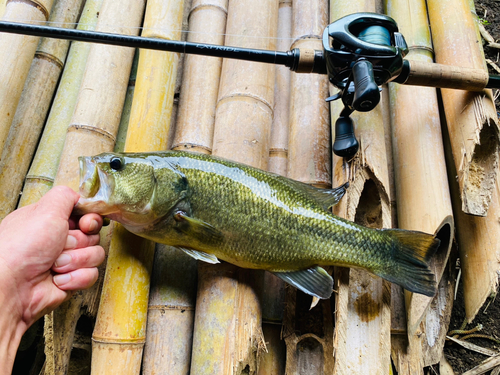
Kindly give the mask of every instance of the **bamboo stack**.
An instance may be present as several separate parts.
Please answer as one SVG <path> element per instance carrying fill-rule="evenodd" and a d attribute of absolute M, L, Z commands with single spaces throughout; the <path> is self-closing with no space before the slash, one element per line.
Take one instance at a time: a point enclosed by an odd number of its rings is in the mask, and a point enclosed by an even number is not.
<path fill-rule="evenodd" d="M 0 221 L 16 207 L 25 177 L 32 160 L 57 84 L 65 62 L 70 41 L 42 38 L 29 72 L 3 151 L 0 161 Z M 49 19 L 53 23 L 69 23 L 72 28 L 79 17 L 83 4 L 83 0 L 56 0 Z"/>
<path fill-rule="evenodd" d="M 178 150 L 185 149 L 207 154 L 212 153 L 212 147 L 217 99 L 222 63 L 222 58 L 203 56 L 185 55 L 184 78 L 182 82 L 177 123 L 177 129 L 172 148 Z M 220 45 L 224 44 L 224 34 L 226 27 L 228 0 L 211 1 L 207 0 L 193 0 L 189 16 L 189 34 L 187 40 L 193 42 L 206 43 Z"/>
<path fill-rule="evenodd" d="M 448 90 L 442 89 L 442 95 L 444 108 L 451 138 L 451 143 L 461 191 L 462 209 L 465 213 L 482 216 L 486 216 L 494 188 L 498 167 L 499 149 L 498 122 L 491 90 L 485 90 L 476 93 L 454 90 Z M 476 27 L 467 0 L 454 0 L 440 1 L 430 0 L 428 4 L 429 14 L 436 57 L 436 62 L 449 65 L 486 70 L 486 65 L 482 51 L 482 46 L 477 37 Z M 459 54 L 455 53 L 459 49 Z"/>
<path fill-rule="evenodd" d="M 245 369 L 250 373 L 256 373 L 258 354 L 262 349 L 261 316 L 258 298 L 252 285 L 252 273 L 227 264 L 214 266 L 203 264 L 199 268 L 199 284 L 195 320 L 191 373 L 232 374 L 239 374 Z M 273 94 L 275 66 L 241 61 L 224 60 L 223 62 L 216 114 L 213 143 L 213 154 L 245 163 L 266 170 L 269 157 L 269 142 L 273 111 Z M 275 39 L 277 31 L 278 9 L 278 1 L 269 0 L 257 2 L 247 1 L 229 1 L 225 44 L 250 48 L 275 49 Z M 213 298 L 214 293 L 221 298 Z"/>
<path fill-rule="evenodd" d="M 0 36 L 0 50 L 3 54 L 3 58 L 0 61 L 0 93 L 0 111 L 3 115 L 0 118 L 0 150 L 2 150 L 8 135 L 21 94 L 40 38 L 30 36 L 1 33 Z M 53 4 L 53 0 L 42 0 L 35 2 L 27 2 L 9 1 L 6 5 L 5 11 L 2 18 L 3 21 L 31 23 L 36 24 L 42 23 L 43 24 L 47 21 Z"/>
<path fill-rule="evenodd" d="M 113 372 L 135 374 L 140 372 L 143 349 L 145 342 L 150 277 L 154 254 L 154 243 L 129 233 L 121 225 L 116 225 L 111 244 L 101 302 L 93 336 L 92 373 L 104 374 Z M 125 146 L 125 152 L 158 151 L 166 150 L 177 72 L 179 54 L 140 50 L 136 84 Z M 149 1 L 146 9 L 143 36 L 179 40 L 182 25 L 183 1 Z"/>
<path fill-rule="evenodd" d="M 457 172 L 463 212 L 484 216 L 489 207 L 491 195 L 495 193 L 495 186 L 497 179 L 499 138 L 498 133 L 498 122 L 491 90 L 476 93 L 445 89 L 441 90 L 453 157 Z M 428 1 L 429 16 L 437 62 L 456 66 L 486 69 L 483 53 L 469 5 L 466 0 L 454 1 Z M 466 313 L 468 319 L 472 319 L 492 291 L 496 290 L 498 264 L 490 259 L 496 259 L 496 248 L 490 245 L 497 240 L 489 234 L 479 237 L 480 229 L 473 235 L 469 232 L 470 226 L 477 219 L 467 218 L 456 211 L 460 257 L 462 264 Z M 493 225 L 487 233 L 496 233 L 497 225 L 490 216 L 484 220 L 477 220 L 478 227 Z M 451 53 L 455 50 L 461 50 L 460 54 Z M 493 211 L 491 215 L 497 218 L 498 214 Z"/>
<path fill-rule="evenodd" d="M 393 143 L 398 216 L 399 228 L 435 233 L 442 242 L 433 260 L 432 267 L 438 281 L 442 278 L 448 259 L 453 239 L 454 227 L 448 181 L 444 178 L 446 170 L 436 90 L 432 88 L 390 84 L 392 133 Z M 438 363 L 442 356 L 442 351 L 451 314 L 443 314 L 443 311 L 451 311 L 453 303 L 453 283 L 449 282 L 440 287 L 432 305 L 433 298 L 406 292 L 407 332 L 410 342 L 409 351 L 401 342 L 401 338 L 394 337 L 393 353 L 400 361 L 394 360 L 398 369 L 402 367 L 403 353 L 409 353 L 407 360 L 421 364 L 421 368 Z M 406 58 L 413 61 L 433 62 L 433 52 L 427 18 L 427 11 L 425 1 L 414 2 L 410 5 L 407 1 L 391 0 L 386 2 L 387 13 L 397 21 L 401 33 L 405 36 L 410 51 Z M 403 313 L 405 310 L 403 305 L 393 313 Z M 425 333 L 427 340 L 418 339 Z M 415 103 L 415 96 L 420 99 Z"/>
<path fill-rule="evenodd" d="M 66 132 L 72 116 L 91 44 L 82 42 L 72 42 L 65 65 L 64 70 L 45 125 L 43 133 L 26 179 L 19 206 L 27 205 L 38 201 L 53 185 L 64 143 Z M 99 13 L 103 0 L 87 0 L 81 15 L 77 29 L 82 30 L 93 30 L 97 22 Z"/>
<path fill-rule="evenodd" d="M 113 148 L 122 109 L 132 62 L 134 50 L 129 48 L 113 47 L 97 44 L 93 44 L 90 49 L 87 61 L 87 68 L 82 78 L 81 85 L 73 115 L 69 124 L 57 174 L 55 180 L 55 184 L 63 184 L 78 190 L 78 155 L 93 155 Z M 84 297 L 76 295 L 47 317 L 45 330 L 47 363 L 46 370 L 48 374 L 53 373 L 56 368 L 66 368 L 75 327 Z M 121 1 L 105 0 L 99 13 L 99 20 L 96 27 L 97 31 L 109 31 L 135 35 L 142 19 L 144 3 L 140 1 Z M 121 25 L 117 28 L 109 29 L 108 25 Z"/>
<path fill-rule="evenodd" d="M 336 353 L 334 374 L 386 374 L 390 368 L 390 283 L 373 276 L 365 271 L 353 269 L 342 269 L 337 267 L 335 271 L 337 292 L 336 299 L 336 311 L 335 341 Z M 333 210 L 337 215 L 370 227 L 379 228 L 392 226 L 391 209 L 389 160 L 391 156 L 387 145 L 384 124 L 388 122 L 388 112 L 383 110 L 386 106 L 383 95 L 380 103 L 371 113 L 353 113 L 352 117 L 360 147 L 358 154 L 350 162 L 334 156 L 333 165 L 333 177 L 334 185 L 339 185 L 350 179 L 350 186 L 341 202 Z M 377 1 L 353 2 L 332 0 L 330 4 L 330 19 L 333 21 L 348 14 L 358 12 L 382 12 L 382 3 Z M 343 107 L 342 103 L 336 102 L 331 106 L 332 124 L 336 119 Z"/>

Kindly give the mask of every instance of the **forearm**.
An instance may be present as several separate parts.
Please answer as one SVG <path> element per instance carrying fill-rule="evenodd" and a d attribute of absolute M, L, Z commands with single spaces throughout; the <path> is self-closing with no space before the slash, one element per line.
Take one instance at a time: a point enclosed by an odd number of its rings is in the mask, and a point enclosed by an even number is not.
<path fill-rule="evenodd" d="M 2 291 L 0 291 L 0 304 L 1 308 L 0 319 L 0 374 L 10 374 L 21 338 L 27 328 L 18 315 L 18 308 L 16 305 L 16 301 L 11 298 Z"/>

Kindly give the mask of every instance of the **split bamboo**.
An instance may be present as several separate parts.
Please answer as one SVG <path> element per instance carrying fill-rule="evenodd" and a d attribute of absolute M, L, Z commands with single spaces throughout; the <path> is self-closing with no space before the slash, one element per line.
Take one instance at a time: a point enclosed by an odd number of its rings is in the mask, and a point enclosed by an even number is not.
<path fill-rule="evenodd" d="M 389 283 L 362 270 L 352 269 L 343 269 L 336 267 L 335 272 L 337 279 L 335 342 L 336 353 L 334 374 L 386 374 L 390 368 L 390 315 L 391 287 Z M 370 113 L 353 113 L 351 116 L 355 125 L 356 136 L 360 144 L 359 152 L 351 161 L 345 161 L 335 155 L 333 159 L 333 177 L 334 185 L 339 185 L 350 179 L 350 186 L 341 202 L 333 208 L 335 214 L 366 226 L 376 228 L 391 227 L 393 222 L 390 205 L 391 197 L 389 162 L 391 155 L 387 144 L 384 124 L 389 121 L 389 114 L 387 110 L 386 96 L 382 95 L 380 104 Z M 333 21 L 348 14 L 358 12 L 372 12 L 381 13 L 383 4 L 378 1 L 351 2 L 340 0 L 331 0 L 330 5 L 330 19 Z M 336 102 L 331 106 L 332 122 L 333 124 L 343 107 L 342 103 Z"/>
<path fill-rule="evenodd" d="M 390 84 L 391 106 L 391 115 L 398 217 L 399 228 L 434 233 L 441 240 L 441 244 L 431 264 L 439 284 L 447 263 L 453 239 L 454 227 L 448 181 L 446 177 L 446 166 L 443 147 L 437 95 L 435 88 Z M 438 363 L 441 358 L 450 316 L 441 313 L 446 309 L 450 310 L 454 299 L 448 299 L 452 282 L 439 289 L 435 298 L 406 292 L 406 303 L 408 334 L 410 338 L 410 350 L 414 351 L 413 344 L 420 345 L 418 338 L 425 332 L 427 338 L 422 355 L 423 367 Z M 428 24 L 425 0 L 409 2 L 397 0 L 387 0 L 386 5 L 387 13 L 398 22 L 400 31 L 405 37 L 410 51 L 406 58 L 413 61 L 433 62 L 432 46 Z M 425 319 L 424 331 L 420 323 Z M 445 301 L 450 306 L 442 306 Z M 418 329 L 418 336 L 414 337 Z"/>
<path fill-rule="evenodd" d="M 0 51 L 2 51 L 2 57 L 0 60 L 0 92 L 0 124 L 0 150 L 2 150 L 8 135 L 21 94 L 40 38 L 31 36 L 2 33 L 0 36 Z M 48 20 L 54 0 L 41 0 L 36 2 L 26 1 L 8 1 L 2 19 L 3 21 L 20 22 L 38 24 L 43 24 Z"/>
<path fill-rule="evenodd" d="M 207 154 L 212 153 L 212 146 L 217 99 L 222 63 L 222 58 L 192 55 L 185 55 L 184 76 L 182 82 L 176 132 L 172 148 L 178 150 L 186 149 Z M 226 24 L 228 0 L 193 0 L 189 16 L 189 34 L 187 40 L 191 42 L 207 43 L 219 45 L 224 44 L 224 35 Z"/>
<path fill-rule="evenodd" d="M 74 113 L 69 124 L 57 174 L 55 180 L 55 185 L 64 184 L 78 191 L 78 156 L 92 155 L 113 149 L 131 68 L 134 50 L 129 48 L 92 44 L 87 60 L 87 67 L 83 75 Z M 45 333 L 46 340 L 52 344 L 46 346 L 47 363 L 52 365 L 45 368 L 49 375 L 57 369 L 66 368 L 76 323 L 79 317 L 83 298 L 79 296 L 71 299 L 50 315 L 46 321 L 46 327 L 54 327 L 54 331 L 46 328 Z M 97 31 L 114 32 L 137 35 L 137 28 L 142 20 L 144 1 L 119 1 L 105 0 L 99 13 L 99 20 L 96 27 Z M 107 25 L 121 25 L 110 30 Z"/>
<path fill-rule="evenodd" d="M 66 132 L 72 116 L 91 44 L 82 42 L 72 42 L 61 79 L 47 119 L 41 139 L 26 179 L 19 206 L 24 206 L 38 201 L 53 185 L 64 143 Z M 77 29 L 82 30 L 94 30 L 98 19 L 98 14 L 102 4 L 103 0 L 87 0 L 81 15 Z"/>
<path fill-rule="evenodd" d="M 65 62 L 69 46 L 69 41 L 56 39 L 42 38 L 32 63 L 3 151 L 0 161 L 0 221 L 16 207 L 25 177 L 31 163 L 57 84 Z M 83 0 L 56 0 L 48 21 L 58 23 L 68 23 L 73 27 L 78 19 L 83 5 Z"/>
<path fill-rule="evenodd" d="M 96 374 L 106 374 L 111 372 L 135 374 L 140 373 L 146 330 L 150 277 L 154 254 L 155 243 L 131 234 L 117 224 L 111 243 L 110 253 L 100 307 L 93 335 L 94 342 L 92 364 L 92 372 Z M 173 98 L 177 73 L 179 54 L 145 50 L 140 50 L 137 77 L 124 152 L 162 151 L 166 149 L 173 103 Z M 143 36 L 175 40 L 180 39 L 184 1 L 149 1 L 146 9 Z M 155 370 L 155 364 L 148 358 L 145 368 Z M 134 289 L 129 283 L 140 286 Z M 129 306 L 132 298 L 134 306 Z M 164 368 L 163 372 L 173 370 Z M 169 363 L 175 366 L 175 360 Z"/>
<path fill-rule="evenodd" d="M 450 135 L 453 154 L 457 170 L 462 202 L 462 210 L 466 213 L 485 217 L 489 207 L 498 169 L 499 148 L 498 121 L 491 90 L 484 90 L 480 92 L 468 92 L 457 90 L 442 89 L 443 104 Z M 431 0 L 427 2 L 436 62 L 449 65 L 486 70 L 486 65 L 482 51 L 482 44 L 478 41 L 476 27 L 467 0 Z"/>
<path fill-rule="evenodd" d="M 288 146 L 289 126 L 291 73 L 288 67 L 280 66 L 276 66 L 276 74 L 274 96 L 274 116 L 271 131 L 271 137 L 269 161 L 269 171 L 286 176 L 287 172 L 288 154 Z M 291 46 L 292 24 L 292 0 L 279 0 L 278 35 L 277 50 L 284 51 L 290 50 Z"/>
<path fill-rule="evenodd" d="M 498 210 L 495 196 L 490 203 L 491 194 L 498 194 L 496 188 L 498 161 L 498 121 L 490 89 L 479 93 L 473 93 L 449 90 L 442 90 L 443 104 L 453 157 L 458 178 L 462 207 L 462 211 L 484 215 L 490 205 L 492 210 L 483 220 L 465 216 L 455 210 L 460 257 L 462 267 L 466 316 L 471 321 L 492 291 L 496 290 L 498 282 L 497 277 L 498 263 L 497 259 L 498 239 Z M 460 66 L 486 69 L 480 42 L 477 38 L 476 26 L 468 2 L 464 0 L 451 2 L 447 1 L 440 2 L 428 1 L 429 16 L 437 62 Z M 481 210 L 472 212 L 475 205 L 470 203 L 479 192 L 483 200 L 477 204 Z M 446 12 L 446 22 L 436 20 L 444 14 L 443 6 L 452 7 L 454 12 Z M 462 52 L 455 56 L 450 53 L 450 49 L 458 49 Z M 459 23 L 462 31 L 456 35 Z"/>
<path fill-rule="evenodd" d="M 252 271 L 239 269 L 227 264 L 214 266 L 202 264 L 199 268 L 199 284 L 196 310 L 191 373 L 229 374 L 256 373 L 259 353 L 263 348 L 260 305 L 253 284 Z M 271 65 L 229 60 L 223 62 L 215 122 L 213 145 L 213 154 L 248 164 L 265 170 L 268 165 L 270 132 L 273 113 L 273 102 L 275 67 Z M 247 0 L 229 2 L 225 44 L 250 48 L 275 49 L 278 18 L 278 2 L 273 0 L 257 2 Z"/>

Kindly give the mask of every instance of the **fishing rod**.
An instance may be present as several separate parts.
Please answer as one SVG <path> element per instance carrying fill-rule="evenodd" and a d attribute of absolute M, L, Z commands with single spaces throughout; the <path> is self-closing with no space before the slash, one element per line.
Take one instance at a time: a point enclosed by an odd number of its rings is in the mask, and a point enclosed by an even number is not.
<path fill-rule="evenodd" d="M 408 47 L 403 35 L 398 32 L 397 24 L 391 17 L 374 13 L 355 13 L 342 18 L 325 27 L 322 38 L 323 50 L 301 49 L 296 48 L 289 51 L 277 51 L 168 40 L 99 32 L 0 21 L 0 32 L 11 33 L 137 48 L 237 59 L 285 66 L 298 73 L 308 73 L 327 74 L 330 82 L 339 89 L 338 93 L 325 100 L 329 101 L 341 99 L 344 107 L 336 121 L 333 150 L 336 155 L 349 159 L 357 153 L 359 144 L 355 136 L 353 123 L 350 116 L 354 111 L 367 112 L 375 108 L 380 100 L 380 86 L 389 82 L 412 85 L 479 91 L 488 88 L 500 88 L 500 76 L 490 75 L 482 69 L 463 68 L 439 64 L 405 60 L 404 56 L 408 53 Z"/>

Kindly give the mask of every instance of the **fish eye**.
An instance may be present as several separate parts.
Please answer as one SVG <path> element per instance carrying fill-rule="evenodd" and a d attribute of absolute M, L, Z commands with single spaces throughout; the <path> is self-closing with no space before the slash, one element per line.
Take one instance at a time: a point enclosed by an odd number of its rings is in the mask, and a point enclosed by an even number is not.
<path fill-rule="evenodd" d="M 109 164 L 112 169 L 117 171 L 121 170 L 124 166 L 124 163 L 121 158 L 117 157 L 115 157 L 111 159 Z"/>

